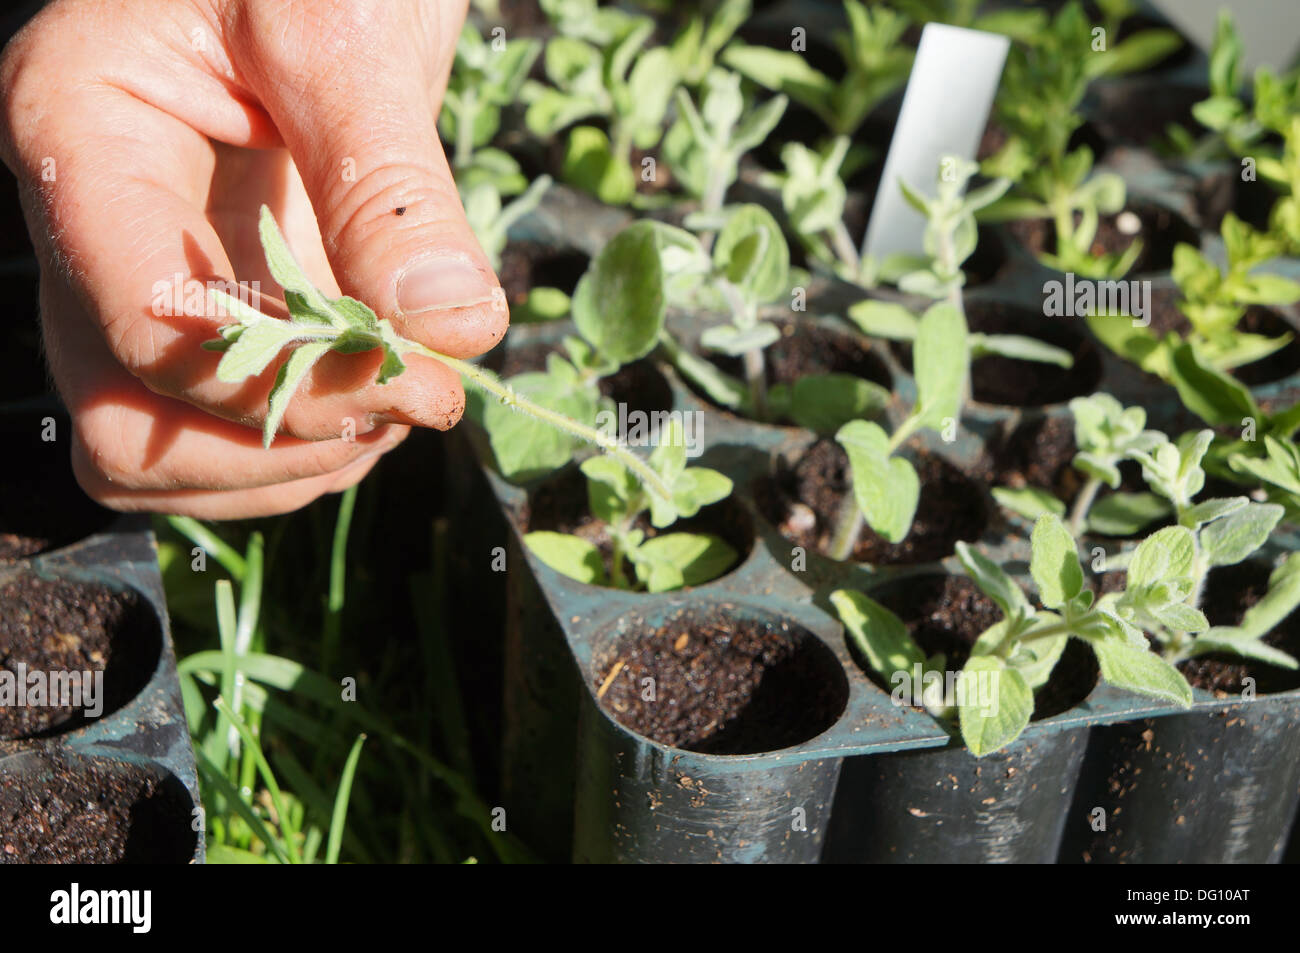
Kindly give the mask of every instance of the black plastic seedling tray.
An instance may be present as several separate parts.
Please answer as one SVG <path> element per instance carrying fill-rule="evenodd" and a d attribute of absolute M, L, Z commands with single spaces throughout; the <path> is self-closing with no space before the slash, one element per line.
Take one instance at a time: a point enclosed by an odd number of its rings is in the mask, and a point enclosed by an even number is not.
<path fill-rule="evenodd" d="M 43 861 L 119 859 L 128 862 L 202 862 L 204 850 L 196 768 L 183 709 L 155 541 L 147 517 L 113 514 L 89 504 L 73 482 L 67 457 L 68 421 L 51 399 L 34 399 L 0 409 L 7 444 L 15 451 L 8 464 L 24 476 L 22 487 L 6 486 L 6 511 L 12 515 L 16 506 L 76 513 L 84 522 L 62 520 L 64 532 L 46 551 L 0 561 L 0 588 L 17 595 L 0 607 L 0 617 L 16 630 L 25 616 L 24 594 L 40 583 L 66 583 L 124 595 L 131 607 L 113 631 L 104 682 L 105 709 L 97 719 L 76 718 L 38 731 L 32 736 L 0 740 L 0 861 L 23 857 L 11 841 L 21 840 L 31 859 Z M 54 421 L 56 439 L 44 444 L 39 435 L 47 422 Z M 78 841 L 75 849 L 68 851 L 66 838 Z M 58 637 L 77 638 L 78 632 L 59 633 Z M 83 590 L 66 590 L 75 601 Z M 20 646 L 4 646 L 6 656 Z"/>
<path fill-rule="evenodd" d="M 802 571 L 792 570 L 792 544 L 764 517 L 753 490 L 779 458 L 794 459 L 815 439 L 808 431 L 745 421 L 704 402 L 663 363 L 656 364 L 672 393 L 671 410 L 706 412 L 704 465 L 724 471 L 735 483 L 735 509 L 724 516 L 732 534 L 748 541 L 738 566 L 710 584 L 655 596 L 580 584 L 539 562 L 521 542 L 532 491 L 575 478 L 572 468 L 522 488 L 500 478 L 480 432 L 468 438 L 484 469 L 477 483 L 454 458 L 448 484 L 459 489 L 465 531 L 485 572 L 496 546 L 506 547 L 509 572 L 471 581 L 488 599 L 506 598 L 504 801 L 527 837 L 552 857 L 592 861 L 830 861 L 1277 860 L 1286 842 L 1300 789 L 1296 720 L 1300 688 L 1247 701 L 1198 690 L 1190 713 L 1100 683 L 1070 709 L 1034 722 L 1014 745 L 983 760 L 974 759 L 928 714 L 893 702 L 854 659 L 827 596 L 841 586 L 880 592 L 907 576 L 962 572 L 955 561 L 876 568 L 832 561 L 809 551 Z M 797 633 L 800 651 L 820 656 L 841 704 L 833 722 L 796 744 L 758 754 L 709 754 L 672 747 L 623 727 L 596 697 L 618 649 L 673 615 L 719 607 L 736 616 L 762 619 L 772 632 Z M 1174 390 L 1121 360 L 1094 339 L 1083 319 L 1043 317 L 1044 282 L 1064 277 L 1039 263 L 1005 227 L 982 228 L 980 255 L 991 256 L 991 278 L 966 291 L 971 315 L 985 305 L 1026 317 L 1017 334 L 1053 329 L 1090 356 L 1096 371 L 1077 395 L 1103 391 L 1147 409 L 1150 426 L 1176 433 L 1203 426 L 1182 407 Z M 1163 218 L 1166 256 L 1174 240 L 1192 240 L 1220 263 L 1224 254 L 1215 226 L 1240 184 L 1234 165 L 1169 166 L 1135 145 L 1115 141 L 1098 164 L 1127 180 L 1130 206 Z M 565 251 L 594 254 L 629 217 L 558 185 L 511 236 Z M 921 440 L 925 450 L 969 474 L 993 440 L 1026 421 L 1069 415 L 1062 402 L 1025 408 L 969 403 L 955 441 Z M 1090 100 L 1097 128 L 1118 109 L 1141 110 L 1152 89 L 1181 91 L 1204 81 L 1205 59 L 1199 54 L 1175 71 L 1097 84 Z M 977 545 L 1026 578 L 1028 523 L 997 506 L 983 483 L 975 487 L 988 518 Z M 865 292 L 836 281 L 813 277 L 808 286 L 808 315 L 784 316 L 860 337 L 839 315 Z M 1117 770 L 1106 749 L 1154 727 L 1156 754 L 1143 784 L 1125 774 L 1123 803 L 1101 795 Z M 880 341 L 865 344 L 889 371 L 895 416 L 912 404 L 916 388 L 898 353 Z M 569 328 L 543 325 L 515 327 L 507 338 L 506 351 L 545 353 Z M 1261 402 L 1300 400 L 1300 374 L 1252 389 Z M 1200 761 L 1182 787 L 1156 778 L 1181 757 Z M 673 314 L 669 320 L 687 347 L 702 327 L 691 315 Z M 1208 755 L 1195 738 L 1249 725 Z M 1270 556 L 1296 548 L 1296 529 L 1285 526 L 1271 542 Z M 735 198 L 771 203 L 744 171 Z M 1081 545 L 1118 553 L 1132 543 L 1086 536 Z M 1167 261 L 1161 269 L 1128 276 L 1170 288 Z M 1111 822 L 1099 836 L 1090 825 L 1099 806 Z M 1300 327 L 1295 308 L 1277 309 L 1287 325 Z M 1276 269 L 1300 277 L 1300 262 L 1283 260 Z M 502 518 L 483 520 L 482 506 L 495 501 Z M 789 708 L 796 714 L 802 701 L 794 691 Z"/>

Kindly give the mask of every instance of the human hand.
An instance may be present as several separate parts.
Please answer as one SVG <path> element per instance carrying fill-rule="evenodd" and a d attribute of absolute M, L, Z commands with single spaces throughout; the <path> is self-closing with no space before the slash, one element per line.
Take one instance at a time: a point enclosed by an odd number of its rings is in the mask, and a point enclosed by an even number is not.
<path fill-rule="evenodd" d="M 118 510 L 161 511 L 217 519 L 282 513 L 354 484 L 415 425 L 449 429 L 465 409 L 459 377 L 435 361 L 414 357 L 406 372 L 383 386 L 374 383 L 380 352 L 325 356 L 298 390 L 271 448 L 264 451 L 259 431 L 277 367 L 237 385 L 214 378 L 219 355 L 199 348 L 228 320 L 214 313 L 201 289 L 209 282 L 259 282 L 264 293 L 278 294 L 257 242 L 257 209 L 269 204 L 301 263 L 322 291 L 353 295 L 393 321 L 400 333 L 452 357 L 485 353 L 503 337 L 509 318 L 499 283 L 467 224 L 435 126 L 467 3 L 452 0 L 55 0 L 14 37 L 0 61 L 0 153 L 17 176 L 41 268 L 41 311 L 46 349 L 55 383 L 73 418 L 72 463 L 80 485 L 97 501 Z"/>

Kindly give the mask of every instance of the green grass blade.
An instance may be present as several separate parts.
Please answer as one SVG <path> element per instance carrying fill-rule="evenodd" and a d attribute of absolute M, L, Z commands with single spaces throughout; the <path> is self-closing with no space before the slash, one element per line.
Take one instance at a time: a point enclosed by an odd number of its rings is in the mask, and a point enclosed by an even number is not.
<path fill-rule="evenodd" d="M 349 799 L 359 760 L 362 747 L 366 739 L 365 733 L 358 735 L 345 764 L 335 801 L 330 827 L 325 860 L 326 864 L 337 864 L 343 838 Z"/>

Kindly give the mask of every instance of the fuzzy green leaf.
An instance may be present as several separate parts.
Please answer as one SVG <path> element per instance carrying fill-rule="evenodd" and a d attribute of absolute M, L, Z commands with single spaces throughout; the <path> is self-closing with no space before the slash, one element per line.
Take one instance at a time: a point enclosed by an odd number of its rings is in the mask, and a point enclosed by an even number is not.
<path fill-rule="evenodd" d="M 564 575 L 583 583 L 602 585 L 606 583 L 606 573 L 601 555 L 597 547 L 588 541 L 572 535 L 548 531 L 536 531 L 525 534 L 523 539 L 528 548 L 545 564 Z"/>
<path fill-rule="evenodd" d="M 830 600 L 854 645 L 859 649 L 873 670 L 888 679 L 898 672 L 911 672 L 914 666 L 925 661 L 924 653 L 912 638 L 904 624 L 893 612 L 861 592 L 854 590 L 841 589 L 831 593 Z"/>
<path fill-rule="evenodd" d="M 1055 609 L 1061 609 L 1082 590 L 1083 574 L 1079 560 L 1075 541 L 1059 517 L 1054 514 L 1046 514 L 1037 520 L 1031 537 L 1032 555 L 1030 569 L 1044 606 Z"/>
<path fill-rule="evenodd" d="M 1001 659 L 990 656 L 972 656 L 963 668 L 957 686 L 961 735 L 969 750 L 977 757 L 983 757 L 1006 746 L 1018 738 L 1028 724 L 1033 712 L 1033 693 L 1021 672 L 1006 665 Z"/>
<path fill-rule="evenodd" d="M 836 440 L 845 448 L 850 463 L 854 495 L 863 516 L 874 531 L 890 542 L 899 542 L 908 534 L 919 500 L 920 480 L 913 466 L 903 458 L 889 455 L 887 435 L 876 423 L 857 420 L 844 425 L 836 435 Z"/>
<path fill-rule="evenodd" d="M 314 364 L 330 350 L 329 342 L 312 342 L 301 346 L 294 351 L 280 368 L 270 394 L 267 413 L 263 430 L 263 446 L 269 449 L 294 393 Z"/>

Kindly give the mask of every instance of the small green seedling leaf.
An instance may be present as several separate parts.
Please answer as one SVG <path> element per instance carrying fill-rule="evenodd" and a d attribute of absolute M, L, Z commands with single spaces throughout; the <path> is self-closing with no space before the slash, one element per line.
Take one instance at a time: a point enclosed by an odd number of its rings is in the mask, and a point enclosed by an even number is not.
<path fill-rule="evenodd" d="M 524 535 L 524 542 L 541 561 L 558 572 L 580 582 L 597 585 L 605 584 L 606 576 L 603 560 L 597 547 L 588 541 L 572 535 L 548 531 L 535 531 Z"/>
<path fill-rule="evenodd" d="M 969 750 L 977 757 L 983 757 L 1006 746 L 1021 734 L 1028 724 L 1033 712 L 1033 693 L 1021 672 L 1008 666 L 999 658 L 988 656 L 972 656 L 962 670 L 957 686 L 961 735 Z"/>
<path fill-rule="evenodd" d="M 1054 514 L 1046 514 L 1037 520 L 1031 537 L 1032 555 L 1030 569 L 1044 606 L 1054 609 L 1061 609 L 1078 595 L 1083 585 L 1083 576 L 1075 541 L 1059 517 Z"/>

